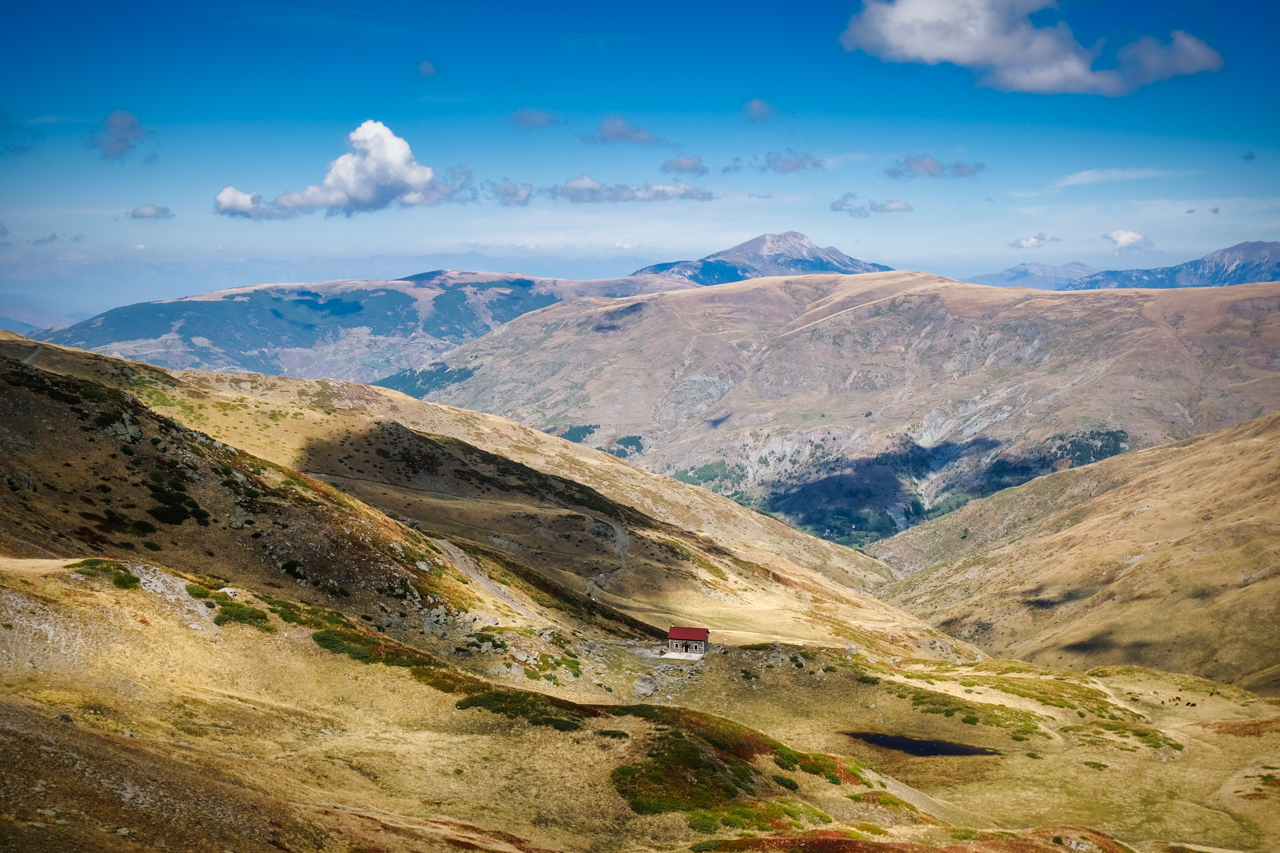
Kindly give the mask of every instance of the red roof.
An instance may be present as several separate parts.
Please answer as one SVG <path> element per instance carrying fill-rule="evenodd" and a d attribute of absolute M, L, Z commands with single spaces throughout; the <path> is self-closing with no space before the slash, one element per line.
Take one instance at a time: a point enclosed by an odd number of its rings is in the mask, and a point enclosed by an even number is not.
<path fill-rule="evenodd" d="M 681 640 L 691 640 L 707 642 L 710 630 L 703 628 L 697 628 L 672 626 L 668 633 L 668 639 Z"/>

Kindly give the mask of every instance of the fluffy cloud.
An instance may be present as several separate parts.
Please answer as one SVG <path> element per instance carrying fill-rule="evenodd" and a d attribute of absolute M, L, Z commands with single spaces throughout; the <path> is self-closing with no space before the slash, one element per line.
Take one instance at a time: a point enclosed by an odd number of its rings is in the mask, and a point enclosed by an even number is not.
<path fill-rule="evenodd" d="M 662 171 L 668 173 L 688 173 L 700 176 L 706 175 L 709 171 L 699 156 L 693 155 L 686 157 L 682 154 L 675 158 L 664 162 L 661 167 Z"/>
<path fill-rule="evenodd" d="M 859 205 L 855 203 L 858 197 L 858 192 L 848 192 L 837 199 L 831 202 L 830 207 L 831 211 L 843 212 L 855 218 L 869 218 L 871 214 L 870 209 L 865 205 Z"/>
<path fill-rule="evenodd" d="M 1211 214 L 1217 215 L 1220 211 L 1220 207 L 1214 207 L 1210 209 Z"/>
<path fill-rule="evenodd" d="M 913 155 L 907 154 L 892 167 L 885 170 L 885 175 L 898 180 L 907 180 L 917 177 L 926 176 L 935 178 L 952 177 L 971 177 L 986 170 L 986 165 L 980 162 L 968 163 L 960 161 L 947 165 L 930 155 Z"/>
<path fill-rule="evenodd" d="M 1057 188 L 1088 184 L 1145 179 L 1166 176 L 1168 172 L 1156 169 L 1146 169 L 1127 168 L 1123 169 L 1091 169 L 1067 175 L 1055 182 L 1053 186 Z"/>
<path fill-rule="evenodd" d="M 108 115 L 103 121 L 102 126 L 87 137 L 87 141 L 91 146 L 100 149 L 103 159 L 122 159 L 132 152 L 142 140 L 150 136 L 154 136 L 154 132 L 144 126 L 138 116 L 126 110 L 116 110 Z"/>
<path fill-rule="evenodd" d="M 1252 151 L 1247 151 L 1242 155 L 1242 159 L 1246 161 L 1252 161 L 1256 159 L 1256 154 Z"/>
<path fill-rule="evenodd" d="M 437 72 L 437 70 L 433 63 L 425 59 L 418 64 L 418 70 L 424 77 L 433 77 Z"/>
<path fill-rule="evenodd" d="M 174 218 L 171 210 L 167 207 L 160 207 L 153 204 L 147 204 L 133 210 L 129 215 L 135 219 L 165 219 Z"/>
<path fill-rule="evenodd" d="M 553 198 L 564 199 L 573 203 L 588 203 L 642 201 L 664 201 L 680 199 L 699 201 L 711 200 L 714 196 L 711 192 L 690 186 L 679 181 L 666 185 L 649 182 L 639 185 L 621 185 L 606 186 L 584 173 L 580 178 L 568 180 L 563 184 L 547 188 L 545 192 Z"/>
<path fill-rule="evenodd" d="M 777 112 L 774 106 L 762 99 L 758 98 L 754 98 L 746 102 L 743 106 L 746 120 L 754 123 L 766 122 L 773 118 Z"/>
<path fill-rule="evenodd" d="M 30 244 L 37 246 L 46 245 L 57 241 L 58 237 L 57 233 L 52 233 L 45 237 L 37 238 L 28 242 L 32 243 Z"/>
<path fill-rule="evenodd" d="M 762 171 L 770 171 L 780 174 L 787 174 L 800 171 L 823 168 L 826 164 L 824 160 L 803 152 L 798 152 L 788 149 L 788 154 L 784 156 L 777 152 L 771 151 L 766 154 L 764 160 L 764 165 L 760 167 Z"/>
<path fill-rule="evenodd" d="M 1154 248 L 1153 243 L 1144 235 L 1136 232 L 1124 230 L 1116 230 L 1103 235 L 1103 238 L 1112 241 L 1115 249 L 1115 254 L 1119 256 L 1120 252 L 1147 250 Z"/>
<path fill-rule="evenodd" d="M 284 193 L 267 205 L 257 193 L 248 194 L 229 185 L 215 197 L 214 211 L 223 215 L 259 220 L 292 218 L 300 213 L 324 210 L 328 216 L 384 209 L 394 203 L 404 206 L 433 205 L 448 201 L 472 201 L 477 195 L 470 170 L 464 166 L 454 167 L 444 180 L 437 179 L 432 169 L 417 162 L 407 142 L 394 134 L 382 123 L 370 120 L 365 122 L 348 136 L 351 151 L 331 162 L 322 183 L 299 191 Z"/>
<path fill-rule="evenodd" d="M 721 168 L 721 174 L 729 174 L 739 172 L 743 167 L 743 161 L 741 157 L 734 157 L 731 163 Z"/>
<path fill-rule="evenodd" d="M 1049 242 L 1061 242 L 1061 238 L 1041 232 L 1035 235 L 1016 239 L 1008 244 L 1009 247 L 1015 249 L 1036 249 Z"/>
<path fill-rule="evenodd" d="M 507 118 L 513 125 L 523 128 L 536 128 L 552 126 L 560 123 L 560 118 L 552 112 L 537 108 L 523 108 Z"/>
<path fill-rule="evenodd" d="M 532 185 L 527 183 L 517 185 L 508 178 L 503 178 L 502 182 L 498 183 L 490 181 L 487 185 L 492 196 L 503 206 L 527 206 L 534 190 Z"/>
<path fill-rule="evenodd" d="M 872 213 L 884 213 L 911 212 L 914 208 L 908 203 L 901 200 L 890 200 L 883 202 L 869 201 L 865 204 L 857 204 L 858 192 L 848 192 L 830 203 L 830 210 L 846 213 L 855 218 L 869 218 Z"/>
<path fill-rule="evenodd" d="M 620 116 L 611 116 L 604 119 L 598 127 L 596 136 L 586 138 L 586 141 L 607 143 L 620 142 L 629 142 L 646 145 L 658 144 L 659 140 L 656 136 L 642 126 L 630 124 Z"/>
<path fill-rule="evenodd" d="M 949 63 L 976 71 L 979 85 L 1007 91 L 1038 93 L 1089 93 L 1117 96 L 1130 93 L 1145 85 L 1175 76 L 1218 70 L 1224 64 L 1221 55 L 1207 44 L 1183 31 L 1174 31 L 1167 45 L 1148 35 L 1119 49 L 1116 69 L 1093 70 L 1096 50 L 1081 46 L 1065 21 L 1049 26 L 1035 26 L 1029 15 L 1057 4 L 1050 0 L 865 0 L 861 13 L 853 16 L 839 40 L 847 51 L 860 50 L 888 62 Z"/>
<path fill-rule="evenodd" d="M 1193 208 L 1186 211 L 1187 214 L 1193 214 L 1197 211 Z"/>

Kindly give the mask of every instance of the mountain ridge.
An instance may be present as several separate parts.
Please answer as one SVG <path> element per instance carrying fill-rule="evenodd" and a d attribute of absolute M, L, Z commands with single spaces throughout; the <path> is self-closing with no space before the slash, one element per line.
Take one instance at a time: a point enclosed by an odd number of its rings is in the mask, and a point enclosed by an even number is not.
<path fill-rule="evenodd" d="M 965 280 L 973 283 L 1005 287 L 1021 286 L 1049 290 L 1058 290 L 1068 283 L 1087 276 L 1099 273 L 1098 269 L 1079 262 L 1072 262 L 1055 267 L 1045 264 L 1032 262 L 1022 264 L 997 272 L 968 277 Z"/>
<path fill-rule="evenodd" d="M 658 275 L 708 285 L 779 275 L 820 273 L 847 273 L 852 274 L 888 271 L 892 268 L 851 258 L 833 247 L 821 248 L 800 232 L 790 231 L 778 234 L 764 234 L 733 247 L 694 261 L 669 262 L 650 266 L 637 271 L 633 275 Z"/>
<path fill-rule="evenodd" d="M 1280 280 L 1280 242 L 1242 242 L 1231 247 L 1212 252 L 1200 259 L 1169 267 L 1100 272 L 1077 279 L 1061 288 L 1072 291 L 1124 288 L 1157 288 L 1214 287 Z"/>

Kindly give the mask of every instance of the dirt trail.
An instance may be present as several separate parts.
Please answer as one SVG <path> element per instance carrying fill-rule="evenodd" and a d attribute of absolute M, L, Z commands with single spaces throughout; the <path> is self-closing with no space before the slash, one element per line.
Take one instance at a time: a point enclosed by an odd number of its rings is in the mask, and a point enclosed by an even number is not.
<path fill-rule="evenodd" d="M 547 621 L 525 605 L 516 601 L 503 586 L 494 582 L 480 571 L 466 553 L 451 543 L 441 539 L 431 540 L 448 555 L 457 569 L 462 572 L 495 597 L 510 607 L 522 616 L 537 623 Z"/>

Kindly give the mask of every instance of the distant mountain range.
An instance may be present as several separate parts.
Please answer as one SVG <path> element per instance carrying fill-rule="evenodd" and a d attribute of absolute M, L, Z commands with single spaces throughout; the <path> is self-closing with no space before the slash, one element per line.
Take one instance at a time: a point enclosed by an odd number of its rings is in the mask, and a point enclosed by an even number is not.
<path fill-rule="evenodd" d="M 1050 290 L 1060 290 L 1072 282 L 1100 271 L 1083 263 L 1072 262 L 1064 265 L 1055 267 L 1038 263 L 1024 263 L 999 272 L 970 277 L 966 280 L 974 283 L 1002 287 L 1012 287 L 1021 286 L 1035 289 Z"/>
<path fill-rule="evenodd" d="M 588 296 L 619 298 L 768 275 L 865 272 L 888 269 L 853 259 L 833 248 L 821 249 L 801 233 L 764 235 L 702 260 L 647 267 L 628 277 L 584 281 L 533 277 L 516 274 L 437 270 L 397 280 L 340 280 L 320 283 L 267 284 L 225 289 L 183 299 L 132 304 L 55 331 L 39 332 L 34 320 L 14 316 L 10 329 L 49 342 L 142 360 L 167 368 L 254 372 L 310 378 L 326 377 L 369 383 L 427 363 L 527 312 L 569 299 Z"/>
<path fill-rule="evenodd" d="M 63 329 L 35 335 L 41 340 L 144 361 L 166 368 L 242 371 L 313 378 L 325 377 L 369 382 L 431 360 L 526 312 L 580 296 L 622 297 L 695 286 L 686 282 L 650 276 L 584 281 L 528 278 L 520 275 L 436 270 L 396 281 L 341 280 L 316 284 L 269 284 L 223 290 L 178 300 L 144 303 L 118 308 Z"/>
<path fill-rule="evenodd" d="M 1245 242 L 1226 249 L 1215 251 L 1201 259 L 1170 267 L 1100 272 L 1080 278 L 1064 286 L 1063 290 L 1091 290 L 1121 288 L 1156 288 L 1211 287 L 1280 280 L 1280 242 Z"/>
<path fill-rule="evenodd" d="M 765 234 L 724 251 L 716 253 L 695 261 L 682 261 L 653 265 L 637 271 L 634 275 L 656 275 L 688 281 L 702 285 L 711 285 L 771 276 L 825 273 L 857 274 L 891 270 L 893 268 L 859 260 L 848 256 L 833 247 L 820 248 L 806 236 L 798 232 L 791 231 L 780 234 Z"/>

